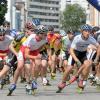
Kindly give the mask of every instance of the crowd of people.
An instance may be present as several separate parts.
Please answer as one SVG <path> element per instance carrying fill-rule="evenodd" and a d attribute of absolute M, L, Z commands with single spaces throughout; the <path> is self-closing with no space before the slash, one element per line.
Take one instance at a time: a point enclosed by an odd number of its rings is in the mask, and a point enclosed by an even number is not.
<path fill-rule="evenodd" d="M 63 73 L 62 79 L 58 81 L 60 81 L 58 85 L 58 90 L 54 90 L 57 92 L 55 93 L 60 93 L 64 88 L 65 87 L 76 81 L 77 81 L 77 84 L 80 91 L 83 91 L 86 85 L 87 80 L 90 79 L 91 81 L 90 80 L 91 85 L 95 85 L 100 87 L 100 64 L 99 60 L 100 56 L 100 28 L 96 26 L 94 27 L 89 26 L 91 25 L 86 24 L 81 26 L 80 29 L 80 34 L 76 35 L 74 31 L 70 30 L 66 32 L 55 32 L 53 26 L 49 26 L 41 25 L 36 26 L 30 21 L 25 24 L 25 28 L 23 32 L 20 32 L 14 29 L 10 30 L 10 23 L 6 21 L 5 21 L 1 28 L 0 29 L 0 78 L 1 90 L 5 84 L 9 83 L 10 85 L 8 89 L 9 89 L 9 91 L 8 95 L 11 95 L 16 88 L 17 82 L 20 76 L 21 80 L 22 81 L 26 81 L 26 86 L 25 86 L 27 94 L 33 94 L 36 89 L 38 88 L 37 83 L 37 78 L 41 76 L 43 86 L 51 86 L 50 82 L 47 78 L 47 74 L 51 73 L 50 74 L 51 79 L 55 79 L 57 70 L 58 71 L 62 73 Z M 13 77 L 12 83 L 11 81 L 11 77 Z"/>

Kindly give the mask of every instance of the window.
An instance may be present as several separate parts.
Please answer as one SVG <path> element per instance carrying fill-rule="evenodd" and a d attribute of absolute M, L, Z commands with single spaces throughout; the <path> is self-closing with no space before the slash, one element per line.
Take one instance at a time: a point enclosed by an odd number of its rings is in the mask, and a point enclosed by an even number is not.
<path fill-rule="evenodd" d="M 55 1 L 45 0 L 31 0 L 29 1 L 36 2 L 44 3 L 53 4 L 59 4 L 59 1 Z"/>
<path fill-rule="evenodd" d="M 28 12 L 29 16 L 31 14 L 41 15 L 50 16 L 59 16 L 59 14 L 53 13 L 47 13 L 41 12 L 30 11 Z"/>

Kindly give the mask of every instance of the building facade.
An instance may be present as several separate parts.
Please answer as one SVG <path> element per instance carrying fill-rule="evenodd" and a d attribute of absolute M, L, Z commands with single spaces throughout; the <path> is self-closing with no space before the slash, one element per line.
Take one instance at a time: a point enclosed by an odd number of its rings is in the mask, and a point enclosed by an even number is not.
<path fill-rule="evenodd" d="M 93 7 L 94 6 L 89 5 L 90 13 L 90 24 L 93 26 L 100 26 L 100 12 Z"/>
<path fill-rule="evenodd" d="M 25 0 L 11 0 L 10 4 L 11 2 L 10 7 L 10 17 L 11 29 L 22 30 L 24 30 L 24 25 L 26 21 L 25 18 L 26 20 L 25 9 Z"/>
<path fill-rule="evenodd" d="M 41 24 L 49 26 L 47 25 L 53 25 L 55 30 L 55 31 L 59 31 L 59 27 L 60 25 L 59 21 L 60 17 L 59 14 L 60 16 L 60 1 L 62 0 L 26 0 L 27 2 L 27 20 L 39 19 Z"/>

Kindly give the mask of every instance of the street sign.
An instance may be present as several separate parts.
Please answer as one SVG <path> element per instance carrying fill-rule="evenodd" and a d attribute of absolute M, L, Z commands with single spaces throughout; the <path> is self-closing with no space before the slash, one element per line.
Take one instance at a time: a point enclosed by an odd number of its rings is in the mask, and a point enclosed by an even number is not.
<path fill-rule="evenodd" d="M 100 0 L 87 0 L 89 3 L 99 11 L 100 11 Z"/>
<path fill-rule="evenodd" d="M 32 20 L 33 24 L 37 26 L 40 25 L 40 19 L 36 18 L 33 18 Z"/>

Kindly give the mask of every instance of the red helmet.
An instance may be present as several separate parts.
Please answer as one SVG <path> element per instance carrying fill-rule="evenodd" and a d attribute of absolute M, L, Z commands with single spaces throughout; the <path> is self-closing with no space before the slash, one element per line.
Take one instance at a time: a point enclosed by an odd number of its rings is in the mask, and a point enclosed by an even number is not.
<path fill-rule="evenodd" d="M 35 27 L 31 21 L 29 23 L 28 21 L 25 25 L 25 28 L 31 30 L 29 29 L 34 29 L 34 27 Z"/>

